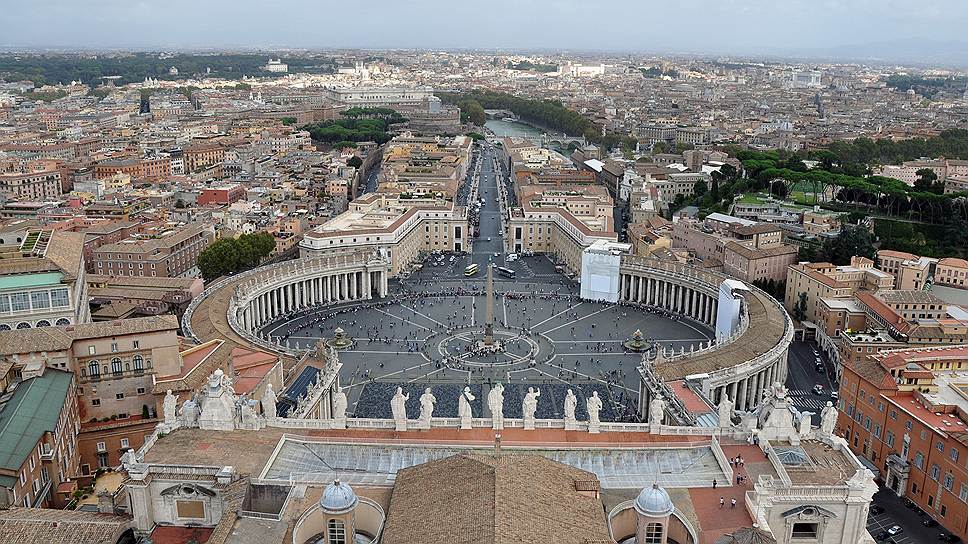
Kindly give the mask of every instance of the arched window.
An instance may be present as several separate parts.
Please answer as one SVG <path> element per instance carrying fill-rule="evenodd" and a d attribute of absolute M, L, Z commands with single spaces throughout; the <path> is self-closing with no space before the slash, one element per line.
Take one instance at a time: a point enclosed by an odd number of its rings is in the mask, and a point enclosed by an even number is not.
<path fill-rule="evenodd" d="M 113 374 L 119 374 L 123 372 L 122 362 L 120 358 L 114 358 L 111 362 L 111 369 Z"/>
<path fill-rule="evenodd" d="M 341 519 L 330 519 L 328 523 L 328 544 L 346 544 L 346 537 L 344 525 Z"/>
<path fill-rule="evenodd" d="M 88 372 L 91 377 L 96 377 L 100 375 L 100 366 L 98 361 L 94 360 L 89 362 L 88 368 Z"/>
<path fill-rule="evenodd" d="M 35 326 L 39 328 L 42 327 L 47 327 L 52 326 L 50 322 L 46 320 L 41 320 L 37 322 Z"/>
<path fill-rule="evenodd" d="M 132 359 L 133 366 L 135 371 L 143 370 L 144 366 L 144 361 L 143 357 L 139 355 L 135 355 Z"/>
<path fill-rule="evenodd" d="M 0 331 L 7 331 L 11 330 L 11 327 L 9 325 L 5 324 L 0 324 Z"/>
<path fill-rule="evenodd" d="M 70 325 L 70 320 L 66 318 L 60 318 L 56 320 L 55 324 L 58 326 L 63 326 Z"/>
<path fill-rule="evenodd" d="M 663 531 L 662 524 L 658 523 L 650 523 L 646 526 L 644 544 L 662 544 L 662 537 Z"/>
<path fill-rule="evenodd" d="M 19 322 L 16 327 L 19 330 L 32 328 L 30 324 L 26 322 Z"/>

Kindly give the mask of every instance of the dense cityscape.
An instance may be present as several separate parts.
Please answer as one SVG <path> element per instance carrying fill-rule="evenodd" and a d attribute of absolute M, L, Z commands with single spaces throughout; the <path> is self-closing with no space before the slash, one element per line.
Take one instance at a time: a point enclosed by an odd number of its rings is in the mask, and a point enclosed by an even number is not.
<path fill-rule="evenodd" d="M 431 543 L 841 544 L 959 542 L 968 532 L 968 68 L 932 64 L 747 55 L 464 48 L 131 48 L 0 48 L 0 544 Z"/>

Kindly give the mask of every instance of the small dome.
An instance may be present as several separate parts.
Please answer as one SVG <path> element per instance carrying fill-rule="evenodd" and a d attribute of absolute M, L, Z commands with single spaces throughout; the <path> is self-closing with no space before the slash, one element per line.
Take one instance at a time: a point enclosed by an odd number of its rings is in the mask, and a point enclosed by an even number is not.
<path fill-rule="evenodd" d="M 667 492 L 657 484 L 653 484 L 652 488 L 647 488 L 642 490 L 636 499 L 634 505 L 636 511 L 641 515 L 658 518 L 669 516 L 674 512 L 675 508 Z"/>
<path fill-rule="evenodd" d="M 344 514 L 354 509 L 358 503 L 358 499 L 355 493 L 349 485 L 336 480 L 331 484 L 326 487 L 319 501 L 320 506 L 325 513 L 332 514 Z"/>

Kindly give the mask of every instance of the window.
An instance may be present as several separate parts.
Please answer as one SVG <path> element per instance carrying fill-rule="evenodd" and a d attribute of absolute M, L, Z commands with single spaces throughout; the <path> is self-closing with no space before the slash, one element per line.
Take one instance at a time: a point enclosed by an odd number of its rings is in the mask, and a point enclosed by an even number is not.
<path fill-rule="evenodd" d="M 118 345 L 115 341 L 114 343 L 111 343 L 111 352 L 117 352 L 118 350 Z"/>
<path fill-rule="evenodd" d="M 953 475 L 949 473 L 944 476 L 944 479 L 943 484 L 945 488 L 946 489 L 950 491 L 952 488 L 954 483 L 954 479 Z"/>
<path fill-rule="evenodd" d="M 16 312 L 21 311 L 25 311 L 29 309 L 28 294 L 26 293 L 15 293 L 11 295 L 11 307 L 12 311 Z"/>
<path fill-rule="evenodd" d="M 30 294 L 31 300 L 31 304 L 33 309 L 46 309 L 50 307 L 50 303 L 49 294 L 47 291 L 41 291 L 39 292 L 33 292 Z"/>
<path fill-rule="evenodd" d="M 889 414 L 892 420 L 897 420 L 897 411 L 892 409 Z"/>
<path fill-rule="evenodd" d="M 87 347 L 89 348 L 88 349 L 89 355 L 96 355 L 96 346 L 92 345 Z"/>
<path fill-rule="evenodd" d="M 935 464 L 933 464 L 930 471 L 930 475 L 932 479 L 937 481 L 940 477 L 940 469 L 939 465 Z"/>
<path fill-rule="evenodd" d="M 905 425 L 906 430 L 910 431 L 913 429 L 913 425 L 911 420 L 908 420 Z"/>
<path fill-rule="evenodd" d="M 117 393 L 116 395 L 116 399 L 119 400 L 123 400 L 124 398 L 124 393 Z"/>
<path fill-rule="evenodd" d="M 887 431 L 885 436 L 886 438 L 886 442 L 888 446 L 893 447 L 895 441 L 895 437 L 892 431 Z"/>
<path fill-rule="evenodd" d="M 343 522 L 337 519 L 330 519 L 328 523 L 328 540 L 329 544 L 346 544 L 345 530 Z"/>
<path fill-rule="evenodd" d="M 968 502 L 968 488 L 965 484 L 961 484 L 959 495 L 959 499 L 965 502 Z"/>
<path fill-rule="evenodd" d="M 114 358 L 111 362 L 111 368 L 113 374 L 118 374 L 122 373 L 123 367 L 122 362 L 120 358 Z"/>
<path fill-rule="evenodd" d="M 65 287 L 61 289 L 54 289 L 50 291 L 50 299 L 52 307 L 66 307 L 70 305 L 68 291 Z"/>
<path fill-rule="evenodd" d="M 141 387 L 140 387 L 138 388 L 137 389 L 137 394 L 141 395 L 145 393 L 145 388 Z"/>
<path fill-rule="evenodd" d="M 650 523 L 646 525 L 644 542 L 647 544 L 662 544 L 662 538 L 663 528 L 661 524 L 657 523 Z"/>
<path fill-rule="evenodd" d="M 938 450 L 939 451 L 943 453 L 945 450 L 945 448 L 944 443 L 939 441 L 936 446 Z"/>
<path fill-rule="evenodd" d="M 924 457 L 922 453 L 918 452 L 915 456 L 914 461 L 914 465 L 919 469 L 923 469 L 924 459 Z"/>
<path fill-rule="evenodd" d="M 132 343 L 133 350 L 134 349 L 139 349 L 140 347 L 140 341 L 138 340 L 134 340 Z"/>
<path fill-rule="evenodd" d="M 129 439 L 127 438 L 121 438 L 120 440 L 120 444 L 121 448 L 128 448 L 129 446 Z"/>
<path fill-rule="evenodd" d="M 959 452 L 956 448 L 952 447 L 950 450 L 949 455 L 950 459 L 954 462 L 957 462 L 959 458 Z"/>
<path fill-rule="evenodd" d="M 794 523 L 792 534 L 792 538 L 811 539 L 816 539 L 818 536 L 818 529 L 819 525 L 816 523 Z"/>
<path fill-rule="evenodd" d="M 100 399 L 92 399 L 91 402 L 92 406 L 96 407 L 99 406 L 100 406 Z"/>
<path fill-rule="evenodd" d="M 105 442 L 101 441 L 103 442 L 97 442 L 96 447 L 98 452 L 104 452 L 106 451 L 106 447 Z"/>
<path fill-rule="evenodd" d="M 98 453 L 97 456 L 99 468 L 108 468 L 108 455 L 105 451 L 105 453 Z"/>
<path fill-rule="evenodd" d="M 100 372 L 100 366 L 98 361 L 93 360 L 88 363 L 88 372 L 91 377 L 95 377 L 99 376 Z"/>
<path fill-rule="evenodd" d="M 143 370 L 144 366 L 144 361 L 143 357 L 139 355 L 135 355 L 132 359 L 133 366 L 134 370 Z"/>

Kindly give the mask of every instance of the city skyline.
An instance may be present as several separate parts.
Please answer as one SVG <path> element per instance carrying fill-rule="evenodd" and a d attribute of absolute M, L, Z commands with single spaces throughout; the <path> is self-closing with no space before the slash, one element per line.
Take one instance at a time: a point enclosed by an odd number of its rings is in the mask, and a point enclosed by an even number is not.
<path fill-rule="evenodd" d="M 0 49 L 213 49 L 334 48 L 477 49 L 519 51 L 613 52 L 803 58 L 822 60 L 866 60 L 964 65 L 968 47 L 959 30 L 968 15 L 968 4 L 949 0 L 929 0 L 915 4 L 901 1 L 850 0 L 814 2 L 795 0 L 775 4 L 761 0 L 731 0 L 713 3 L 702 0 L 690 0 L 671 6 L 650 2 L 608 1 L 591 10 L 587 4 L 571 0 L 510 2 L 505 0 L 490 3 L 487 10 L 430 0 L 384 3 L 351 24 L 330 25 L 326 22 L 344 17 L 330 4 L 318 5 L 302 0 L 239 3 L 215 0 L 198 5 L 176 0 L 162 12 L 147 2 L 93 1 L 80 6 L 60 0 L 42 1 L 5 7 L 6 36 L 0 42 Z M 291 25 L 286 21 L 319 21 L 315 24 Z M 49 31 L 40 33 L 30 30 L 42 25 Z"/>

